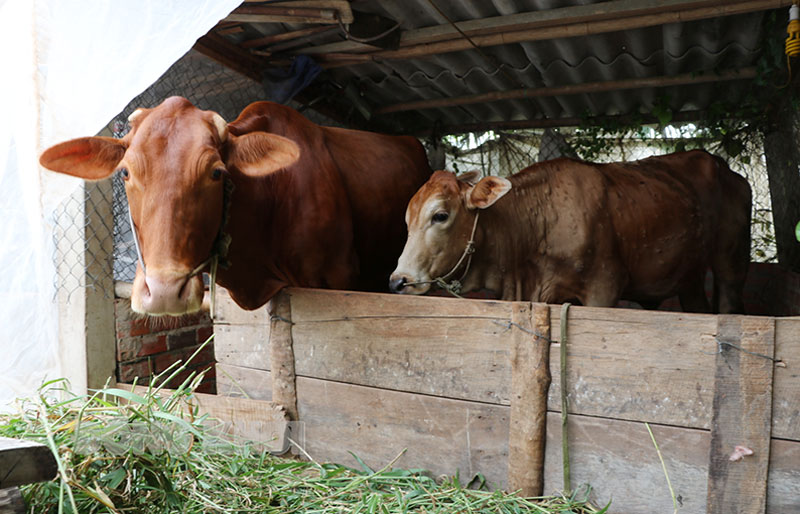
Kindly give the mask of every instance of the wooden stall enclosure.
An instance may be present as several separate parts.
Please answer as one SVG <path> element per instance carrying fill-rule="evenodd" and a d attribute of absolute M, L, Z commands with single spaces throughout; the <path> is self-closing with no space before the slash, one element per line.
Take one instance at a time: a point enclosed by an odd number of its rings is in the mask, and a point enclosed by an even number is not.
<path fill-rule="evenodd" d="M 292 393 L 272 391 L 273 359 L 280 359 L 280 373 L 294 383 L 299 444 L 313 459 L 356 465 L 350 451 L 378 469 L 408 449 L 394 466 L 429 469 L 433 474 L 459 474 L 463 483 L 480 473 L 491 487 L 508 488 L 510 420 L 516 407 L 512 404 L 512 355 L 515 338 L 533 337 L 525 327 L 536 326 L 534 312 L 543 312 L 540 304 L 298 289 L 288 289 L 273 304 L 273 310 L 243 311 L 221 294 L 215 328 L 218 394 L 265 400 L 290 397 Z M 747 512 L 800 513 L 800 318 L 726 316 L 580 307 L 570 308 L 567 323 L 568 438 L 573 486 L 590 483 L 596 503 L 612 502 L 612 512 L 672 512 L 673 505 L 662 467 L 645 423 L 649 423 L 664 459 L 680 512 Z M 561 491 L 560 306 L 548 306 L 551 384 L 549 389 L 543 492 Z M 736 445 L 751 448 L 754 454 L 734 462 L 728 460 Z"/>

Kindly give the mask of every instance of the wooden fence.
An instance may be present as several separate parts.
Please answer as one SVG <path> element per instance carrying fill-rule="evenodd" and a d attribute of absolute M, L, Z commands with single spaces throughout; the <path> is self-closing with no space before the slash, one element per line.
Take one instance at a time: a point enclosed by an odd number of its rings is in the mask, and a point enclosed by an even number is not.
<path fill-rule="evenodd" d="M 274 302 L 272 318 L 266 307 L 247 313 L 221 294 L 215 328 L 218 394 L 280 401 L 303 428 L 292 435 L 314 460 L 356 465 L 350 451 L 378 469 L 408 449 L 394 466 L 429 469 L 433 474 L 459 474 L 463 483 L 480 473 L 492 487 L 506 488 L 521 456 L 509 451 L 510 418 L 524 416 L 528 405 L 512 401 L 512 381 L 533 372 L 511 362 L 521 342 L 533 340 L 534 312 L 543 312 L 539 304 L 294 289 L 289 289 Z M 800 513 L 800 318 L 724 316 L 581 307 L 572 307 L 568 312 L 567 345 L 568 440 L 573 486 L 590 483 L 596 503 L 612 502 L 612 512 L 672 512 L 673 504 L 662 467 L 645 423 L 649 423 L 664 459 L 681 512 L 755 512 Z M 543 491 L 548 494 L 562 489 L 560 353 L 560 306 L 549 306 L 551 385 L 549 389 Z M 754 454 L 735 461 L 728 460 L 737 445 L 752 449 Z M 273 390 L 273 381 L 281 387 L 295 390 Z"/>

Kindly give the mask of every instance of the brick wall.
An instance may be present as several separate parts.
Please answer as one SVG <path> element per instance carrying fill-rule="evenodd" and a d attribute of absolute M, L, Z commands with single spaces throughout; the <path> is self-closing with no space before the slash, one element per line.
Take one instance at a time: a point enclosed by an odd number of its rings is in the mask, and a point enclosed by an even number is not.
<path fill-rule="evenodd" d="M 152 375 L 160 373 L 179 359 L 185 362 L 213 333 L 213 325 L 207 314 L 198 314 L 177 318 L 147 318 L 130 311 L 130 299 L 116 298 L 115 304 L 117 363 L 117 380 L 121 383 L 131 383 L 136 376 L 140 385 L 148 383 Z M 199 392 L 216 393 L 214 349 L 212 340 L 167 387 L 178 387 L 192 371 L 198 372 L 206 370 L 205 378 L 197 390 Z"/>

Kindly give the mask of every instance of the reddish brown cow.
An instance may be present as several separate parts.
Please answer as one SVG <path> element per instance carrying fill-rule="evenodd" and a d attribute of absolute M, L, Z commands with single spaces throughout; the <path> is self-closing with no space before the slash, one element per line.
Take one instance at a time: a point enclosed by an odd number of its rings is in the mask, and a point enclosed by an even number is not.
<path fill-rule="evenodd" d="M 210 256 L 218 254 L 222 263 L 216 278 L 238 304 L 247 309 L 258 308 L 285 286 L 336 288 L 383 289 L 404 240 L 403 213 L 409 199 L 431 174 L 424 151 L 416 139 L 317 126 L 289 107 L 267 102 L 252 103 L 229 125 L 215 112 L 200 110 L 185 99 L 173 96 L 154 109 L 140 109 L 131 116 L 131 131 L 122 139 L 95 137 L 81 138 L 52 146 L 39 158 L 43 167 L 91 180 L 102 179 L 119 169 L 124 178 L 133 223 L 137 230 L 141 257 L 132 292 L 132 308 L 141 313 L 179 315 L 201 309 L 204 288 L 199 271 L 206 268 Z M 226 182 L 234 186 L 226 197 Z M 230 235 L 230 245 L 220 244 Z"/>
<path fill-rule="evenodd" d="M 664 299 L 677 294 L 685 311 L 711 312 L 704 290 L 704 276 L 709 266 L 715 276 L 713 310 L 727 313 L 743 311 L 741 294 L 749 262 L 751 191 L 746 179 L 732 172 L 722 159 L 701 151 L 690 151 L 625 163 L 598 164 L 562 159 L 536 164 L 508 178 L 488 177 L 478 181 L 475 175 L 457 177 L 450 172 L 437 171 L 410 201 L 406 215 L 409 237 L 389 284 L 396 293 L 424 294 L 439 277 L 462 279 L 464 291 L 487 288 L 495 291 L 505 300 L 521 299 L 552 303 L 574 301 L 593 306 L 613 306 L 625 298 L 653 308 Z M 474 255 L 464 251 L 473 233 Z"/>

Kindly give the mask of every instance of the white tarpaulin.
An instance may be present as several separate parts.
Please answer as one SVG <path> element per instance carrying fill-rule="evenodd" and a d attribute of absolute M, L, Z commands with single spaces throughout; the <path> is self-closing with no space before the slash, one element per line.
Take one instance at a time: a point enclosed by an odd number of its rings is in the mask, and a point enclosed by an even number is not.
<path fill-rule="evenodd" d="M 58 204 L 77 188 L 77 180 L 42 170 L 38 164 L 38 156 L 44 148 L 66 139 L 96 134 L 107 122 L 191 48 L 195 41 L 238 5 L 240 0 L 0 0 L 0 67 L 3 76 L 0 85 L 0 277 L 0 410 L 16 397 L 31 396 L 45 379 L 59 378 L 64 372 L 58 356 L 58 309 L 55 299 L 56 274 L 53 259 L 52 213 Z"/>

